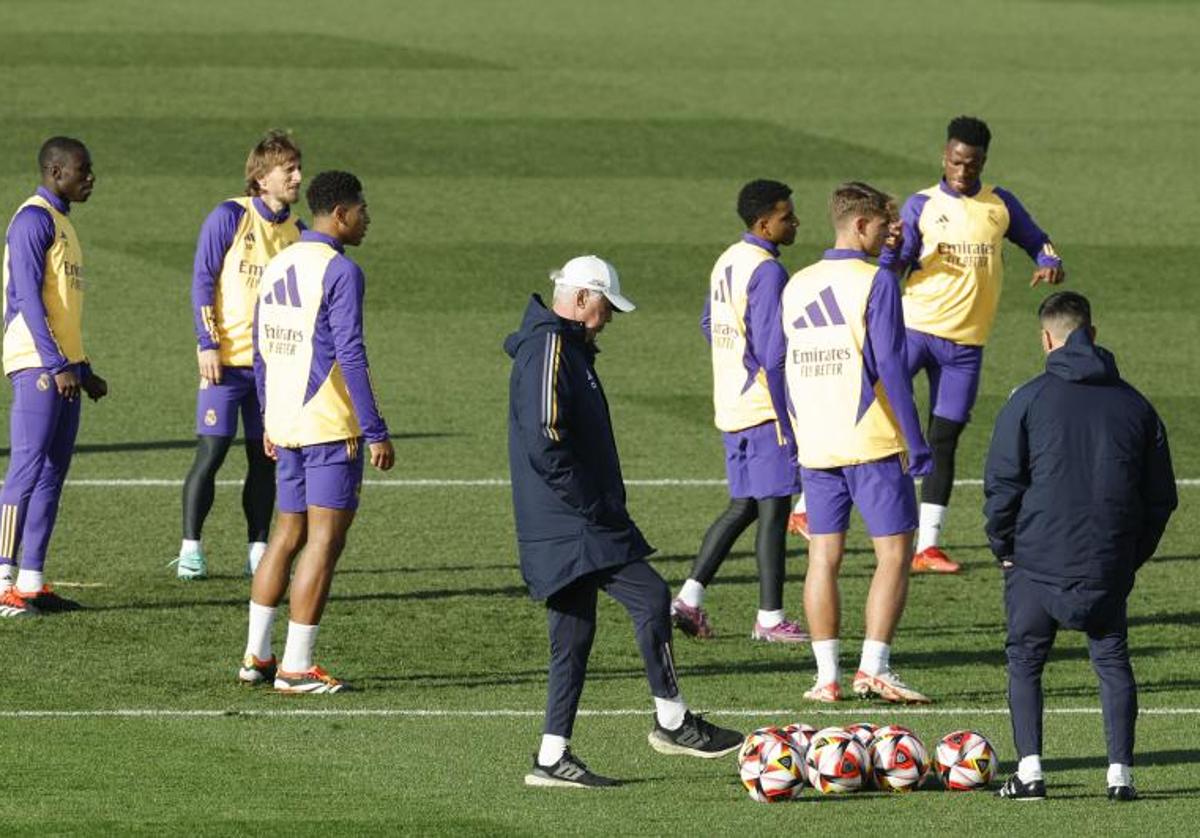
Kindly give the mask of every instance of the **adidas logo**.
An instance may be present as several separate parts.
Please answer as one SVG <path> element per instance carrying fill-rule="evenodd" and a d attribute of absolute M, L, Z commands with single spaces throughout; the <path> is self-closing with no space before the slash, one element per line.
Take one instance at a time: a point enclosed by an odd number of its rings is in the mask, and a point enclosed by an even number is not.
<path fill-rule="evenodd" d="M 256 242 L 255 234 L 251 231 L 246 234 L 243 240 L 245 249 L 251 249 L 255 246 Z"/>
<path fill-rule="evenodd" d="M 936 219 L 935 218 L 935 223 L 939 225 L 944 226 L 949 223 L 949 219 L 947 215 L 943 214 Z"/>
<path fill-rule="evenodd" d="M 988 221 L 994 226 L 999 226 L 1000 223 L 999 214 L 996 210 L 989 210 L 987 214 Z"/>
<path fill-rule="evenodd" d="M 717 286 L 713 291 L 712 301 L 723 303 L 727 302 L 727 298 L 732 300 L 732 265 L 725 268 L 725 282 L 718 282 Z"/>
<path fill-rule="evenodd" d="M 805 306 L 805 314 L 793 321 L 793 327 L 799 329 L 810 328 L 819 328 L 831 325 L 845 325 L 846 321 L 841 311 L 831 287 L 827 287 L 819 293 L 818 298 Z"/>
<path fill-rule="evenodd" d="M 297 278 L 294 266 L 288 268 L 285 278 L 276 280 L 272 289 L 263 299 L 263 305 L 289 305 L 293 307 L 301 307 L 302 305 L 298 289 Z"/>

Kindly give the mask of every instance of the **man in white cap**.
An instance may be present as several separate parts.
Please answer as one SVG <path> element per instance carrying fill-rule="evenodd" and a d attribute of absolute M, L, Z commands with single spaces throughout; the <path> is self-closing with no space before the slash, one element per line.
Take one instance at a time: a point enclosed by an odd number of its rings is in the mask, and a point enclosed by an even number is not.
<path fill-rule="evenodd" d="M 635 305 L 621 294 L 617 270 L 597 256 L 580 256 L 551 274 L 555 287 L 552 310 L 534 293 L 519 329 L 505 340 L 505 351 L 514 360 L 510 379 L 509 452 L 514 511 L 521 571 L 533 599 L 545 600 L 549 624 L 550 658 L 547 709 L 541 746 L 525 779 L 527 785 L 557 787 L 605 787 L 618 782 L 593 773 L 568 748 L 585 678 L 588 659 L 595 633 L 598 592 L 602 589 L 629 611 L 655 703 L 655 717 L 648 743 L 658 752 L 712 758 L 735 751 L 743 741 L 740 733 L 716 727 L 688 710 L 677 685 L 671 645 L 670 591 L 664 579 L 644 560 L 654 551 L 630 517 L 607 402 L 594 366 L 596 337 L 616 311 L 631 312 Z"/>

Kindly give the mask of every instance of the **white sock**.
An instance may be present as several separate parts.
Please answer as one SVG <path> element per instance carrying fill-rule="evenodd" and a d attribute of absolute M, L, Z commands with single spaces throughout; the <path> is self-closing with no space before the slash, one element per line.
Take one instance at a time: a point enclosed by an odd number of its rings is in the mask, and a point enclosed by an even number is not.
<path fill-rule="evenodd" d="M 1108 768 L 1107 777 L 1107 786 L 1132 786 L 1132 778 L 1130 766 L 1119 763 L 1111 763 Z"/>
<path fill-rule="evenodd" d="M 930 547 L 935 547 L 939 545 L 940 535 L 947 507 L 935 504 L 920 503 L 918 538 L 916 548 L 918 553 Z"/>
<path fill-rule="evenodd" d="M 313 650 L 320 625 L 304 625 L 289 620 L 287 637 L 284 655 L 280 668 L 283 672 L 294 673 L 301 673 L 306 672 L 313 667 Z"/>
<path fill-rule="evenodd" d="M 18 592 L 25 593 L 35 593 L 42 590 L 44 583 L 43 575 L 42 571 L 21 568 L 18 572 L 16 580 L 16 587 Z"/>
<path fill-rule="evenodd" d="M 0 564 L 0 594 L 8 590 L 12 585 L 14 574 L 14 565 L 10 564 Z"/>
<path fill-rule="evenodd" d="M 805 496 L 802 492 L 798 497 L 793 509 L 793 514 L 797 514 L 806 513 L 806 501 Z"/>
<path fill-rule="evenodd" d="M 888 669 L 890 664 L 890 644 L 864 638 L 860 660 L 859 670 L 871 676 L 876 676 Z"/>
<path fill-rule="evenodd" d="M 272 656 L 272 629 L 277 609 L 249 601 L 249 624 L 247 645 L 245 652 L 262 661 L 270 660 Z"/>
<path fill-rule="evenodd" d="M 687 707 L 680 694 L 672 698 L 664 698 L 654 697 L 657 719 L 660 726 L 667 730 L 676 730 L 683 724 Z"/>
<path fill-rule="evenodd" d="M 193 554 L 201 552 L 201 541 L 184 539 L 181 543 L 180 556 Z"/>
<path fill-rule="evenodd" d="M 538 764 L 545 767 L 551 767 L 562 757 L 569 742 L 567 738 L 557 735 L 543 734 L 537 758 Z"/>
<path fill-rule="evenodd" d="M 684 583 L 679 593 L 678 598 L 691 608 L 698 608 L 702 606 L 705 592 L 705 586 L 693 579 L 689 578 Z"/>
<path fill-rule="evenodd" d="M 256 571 L 260 561 L 265 553 L 267 546 L 266 542 L 250 542 L 248 546 L 248 556 L 251 572 Z"/>
<path fill-rule="evenodd" d="M 767 610 L 759 609 L 757 612 L 757 621 L 760 626 L 768 629 L 773 628 L 783 622 L 785 614 L 784 610 L 780 609 L 776 610 Z"/>
<path fill-rule="evenodd" d="M 1042 767 L 1040 760 L 1040 755 L 1034 754 L 1021 758 L 1018 765 L 1017 773 L 1020 780 L 1024 783 L 1028 783 L 1043 779 Z"/>
<path fill-rule="evenodd" d="M 840 650 L 840 642 L 838 638 L 828 640 L 812 641 L 811 646 L 817 664 L 818 672 L 817 683 L 822 686 L 840 681 L 840 675 L 838 659 Z"/>

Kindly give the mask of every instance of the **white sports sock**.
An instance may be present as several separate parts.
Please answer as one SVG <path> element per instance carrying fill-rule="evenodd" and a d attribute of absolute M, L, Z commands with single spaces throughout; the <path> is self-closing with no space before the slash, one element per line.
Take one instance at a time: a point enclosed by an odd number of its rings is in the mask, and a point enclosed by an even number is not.
<path fill-rule="evenodd" d="M 757 612 L 757 621 L 760 626 L 768 629 L 773 628 L 783 622 L 785 615 L 784 609 L 772 610 L 765 610 L 759 609 Z"/>
<path fill-rule="evenodd" d="M 248 546 L 248 559 L 250 564 L 251 572 L 256 571 L 259 563 L 265 553 L 267 546 L 266 542 L 250 542 Z"/>
<path fill-rule="evenodd" d="M 277 609 L 249 601 L 249 622 L 247 646 L 245 651 L 262 661 L 268 661 L 272 656 L 272 629 Z"/>
<path fill-rule="evenodd" d="M 201 552 L 201 541 L 184 539 L 181 543 L 180 556 Z"/>
<path fill-rule="evenodd" d="M 805 496 L 802 492 L 798 497 L 793 509 L 793 514 L 797 514 L 806 513 L 806 501 Z"/>
<path fill-rule="evenodd" d="M 313 667 L 313 650 L 320 625 L 306 625 L 289 621 L 286 645 L 283 660 L 280 666 L 281 671 L 292 673 L 301 673 L 306 672 Z"/>
<path fill-rule="evenodd" d="M 2 593 L 12 586 L 15 567 L 11 564 L 0 564 L 0 593 Z"/>
<path fill-rule="evenodd" d="M 920 552 L 930 547 L 935 547 L 939 545 L 940 535 L 947 507 L 935 504 L 920 503 L 918 539 L 916 546 L 916 552 Z"/>
<path fill-rule="evenodd" d="M 676 730 L 683 724 L 687 707 L 680 694 L 672 698 L 664 698 L 654 697 L 657 719 L 660 726 L 667 730 Z"/>
<path fill-rule="evenodd" d="M 557 735 L 543 734 L 537 758 L 539 766 L 552 767 L 563 755 L 569 742 L 567 738 Z"/>
<path fill-rule="evenodd" d="M 1107 775 L 1107 786 L 1132 786 L 1132 778 L 1130 766 L 1119 763 L 1111 763 L 1108 768 Z"/>
<path fill-rule="evenodd" d="M 685 582 L 679 592 L 678 598 L 691 608 L 698 608 L 702 606 L 705 592 L 705 586 L 693 579 L 689 578 Z"/>
<path fill-rule="evenodd" d="M 840 677 L 839 664 L 840 642 L 838 638 L 828 640 L 812 641 L 811 646 L 817 664 L 818 672 L 817 683 L 822 686 L 839 681 Z"/>
<path fill-rule="evenodd" d="M 1040 755 L 1034 754 L 1023 757 L 1019 762 L 1017 773 L 1020 780 L 1024 783 L 1029 783 L 1043 779 L 1042 767 L 1040 760 Z"/>
<path fill-rule="evenodd" d="M 864 638 L 860 660 L 859 670 L 871 676 L 876 676 L 887 670 L 890 664 L 890 644 Z"/>
<path fill-rule="evenodd" d="M 21 568 L 18 572 L 16 580 L 16 587 L 18 592 L 23 593 L 36 593 L 42 590 L 44 584 L 44 580 L 42 571 Z"/>

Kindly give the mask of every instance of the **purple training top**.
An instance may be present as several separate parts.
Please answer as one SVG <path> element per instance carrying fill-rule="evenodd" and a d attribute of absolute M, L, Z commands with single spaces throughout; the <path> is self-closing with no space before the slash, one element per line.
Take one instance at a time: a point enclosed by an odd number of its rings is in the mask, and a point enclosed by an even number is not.
<path fill-rule="evenodd" d="M 368 443 L 388 440 L 389 431 L 378 410 L 370 380 L 368 361 L 363 340 L 363 323 L 362 318 L 365 277 L 360 267 L 344 253 L 344 247 L 336 238 L 311 230 L 303 230 L 299 241 L 324 243 L 338 252 L 329 262 L 322 280 L 322 298 L 312 336 L 313 352 L 305 398 L 306 403 L 314 396 L 328 377 L 335 361 L 340 366 L 358 422 Z M 265 372 L 263 360 L 257 349 L 257 324 L 254 330 L 255 347 L 254 358 L 255 377 L 260 405 L 265 405 Z"/>
<path fill-rule="evenodd" d="M 784 436 L 790 438 L 792 433 L 788 416 L 785 381 L 786 340 L 782 324 L 782 294 L 788 280 L 787 272 L 778 260 L 779 252 L 777 245 L 746 232 L 742 237 L 743 241 L 767 251 L 773 258 L 765 260 L 756 267 L 747 285 L 747 300 L 744 315 L 746 347 L 743 363 L 747 372 L 747 382 L 752 381 L 760 369 L 764 371 L 768 390 Z M 711 343 L 711 303 L 706 294 L 706 301 L 700 320 L 700 327 L 706 339 Z"/>
<path fill-rule="evenodd" d="M 46 255 L 55 242 L 55 224 L 49 212 L 40 206 L 26 206 L 15 215 L 5 236 L 9 260 L 9 283 L 6 290 L 5 329 L 18 313 L 22 314 L 44 368 L 55 374 L 65 369 L 68 364 L 50 330 L 42 294 L 43 289 Z M 63 214 L 69 214 L 71 204 L 43 186 L 38 186 L 37 193 Z"/>
<path fill-rule="evenodd" d="M 219 343 L 212 340 L 201 313 L 204 306 L 215 307 L 216 290 L 227 252 L 232 244 L 238 227 L 245 213 L 245 208 L 234 200 L 221 202 L 208 216 L 201 227 L 197 243 L 193 269 L 192 300 L 194 327 L 200 349 L 206 350 L 219 349 Z M 272 223 L 281 223 L 290 216 L 290 207 L 285 207 L 278 213 L 273 212 L 257 195 L 252 201 L 252 205 L 262 218 Z"/>
<path fill-rule="evenodd" d="M 1042 252 L 1044 245 L 1050 242 L 1050 238 L 1037 224 L 1030 214 L 1012 193 L 1000 187 L 993 187 L 993 191 L 1004 203 L 1009 211 L 1010 221 L 1005 237 L 1023 249 L 1040 268 L 1061 266 L 1061 259 Z M 903 242 L 898 263 L 902 273 L 918 268 L 922 246 L 919 220 L 929 196 L 918 193 L 909 197 L 902 206 Z M 942 192 L 953 197 L 972 197 L 980 191 L 983 183 L 977 183 L 973 190 L 961 194 L 949 187 L 943 178 L 938 184 Z"/>

